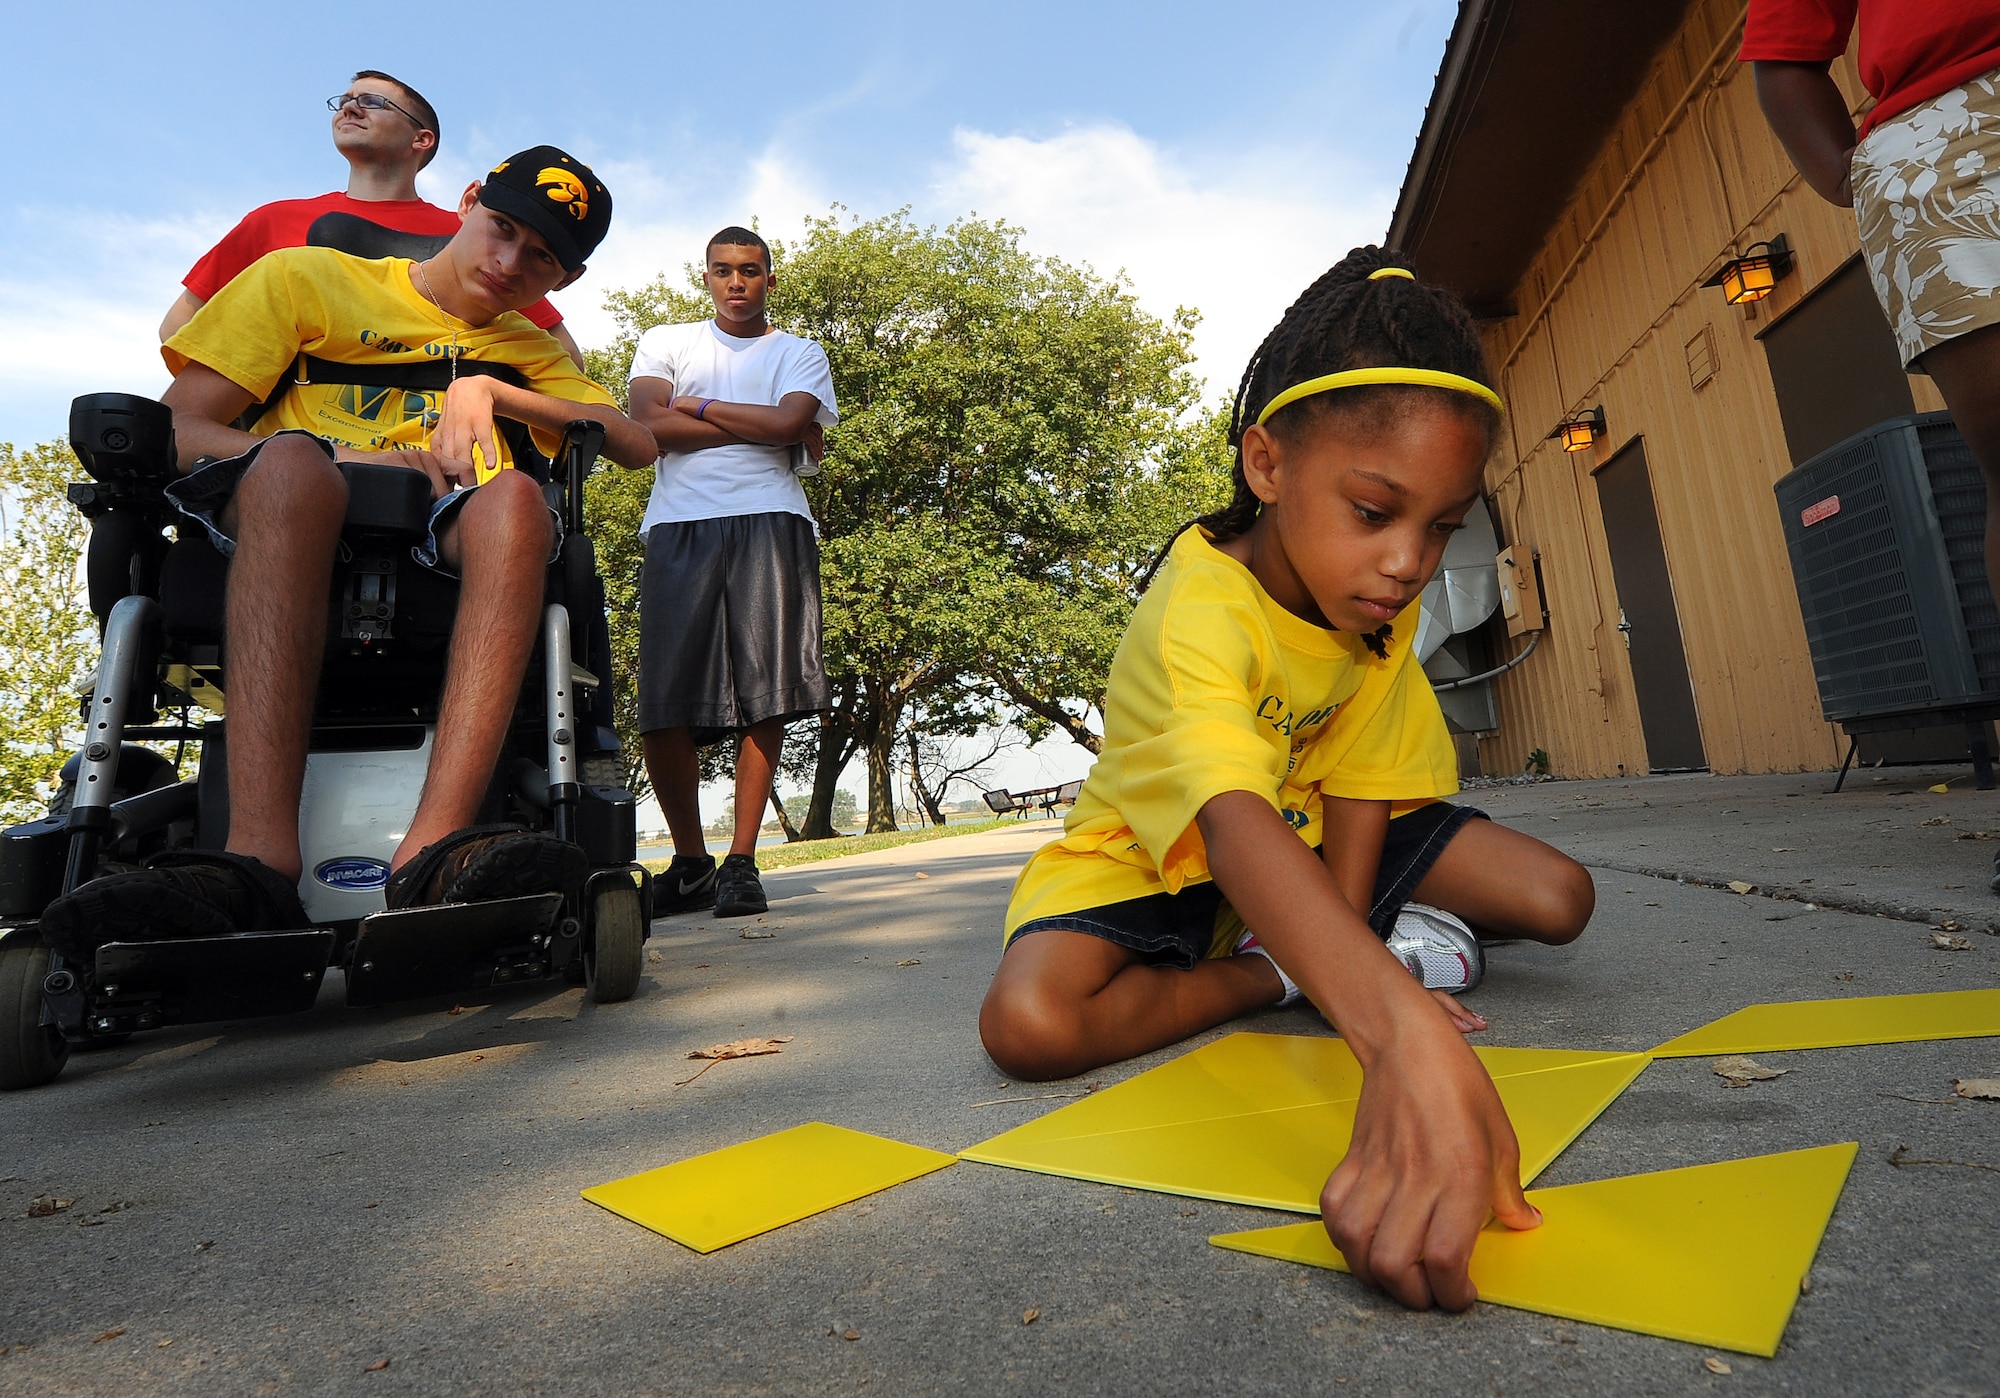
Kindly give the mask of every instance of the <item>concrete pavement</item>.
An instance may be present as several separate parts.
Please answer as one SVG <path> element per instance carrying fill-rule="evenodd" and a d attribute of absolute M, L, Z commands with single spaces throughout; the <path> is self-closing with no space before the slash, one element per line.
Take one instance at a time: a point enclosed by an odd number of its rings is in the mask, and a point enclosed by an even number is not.
<path fill-rule="evenodd" d="M 2000 1165 L 2000 1104 L 1946 1101 L 1952 1077 L 2000 1076 L 2000 1039 L 1759 1056 L 1792 1073 L 1742 1090 L 1724 1089 L 1705 1060 L 1655 1063 L 1542 1177 L 1548 1185 L 1852 1139 L 1861 1153 L 1777 1359 L 1722 1355 L 1733 1373 L 1712 1375 L 1699 1348 L 1486 1306 L 1463 1316 L 1409 1314 L 1342 1277 L 1210 1248 L 1208 1234 L 1284 1220 L 1263 1212 L 965 1164 L 702 1258 L 578 1200 L 579 1188 L 816 1118 L 951 1151 L 1062 1105 L 1049 1088 L 1007 1084 L 980 1052 L 973 1017 L 997 954 L 997 920 L 1015 869 L 1050 826 L 1029 825 L 773 873 L 773 912 L 760 922 L 683 917 L 658 924 L 646 982 L 632 1003 L 598 1008 L 550 985 L 360 1013 L 338 1007 L 338 976 L 317 1010 L 297 1018 L 172 1030 L 76 1059 L 53 1087 L 0 1099 L 0 1393 L 687 1393 L 691 1392 L 1926 1393 L 1999 1393 L 1997 1175 L 1958 1166 L 1891 1167 L 1890 1152 Z M 1494 1022 L 1488 1043 L 1640 1049 L 1756 1000 L 2000 986 L 2000 938 L 1968 930 L 1969 952 L 1929 948 L 1931 909 L 1978 928 L 2000 905 L 1982 892 L 1992 847 L 1948 835 L 2000 827 L 1994 794 L 1924 791 L 1945 773 L 1899 774 L 1826 798 L 1831 775 L 1545 784 L 1468 792 L 1466 799 L 1597 864 L 1599 917 L 1573 948 L 1501 947 L 1474 1003 Z M 729 1038 L 792 1034 L 782 1055 L 720 1063 L 684 1088 L 689 1050 Z M 1728 891 L 1679 877 L 1876 900 L 1923 922 Z M 1288 1009 L 1240 1022 L 1263 1032 L 1327 1033 L 1311 1011 Z M 76 1201 L 51 1217 L 24 1217 L 39 1194 Z M 1165 1058 L 1161 1055 L 1091 1076 L 1111 1083 Z"/>

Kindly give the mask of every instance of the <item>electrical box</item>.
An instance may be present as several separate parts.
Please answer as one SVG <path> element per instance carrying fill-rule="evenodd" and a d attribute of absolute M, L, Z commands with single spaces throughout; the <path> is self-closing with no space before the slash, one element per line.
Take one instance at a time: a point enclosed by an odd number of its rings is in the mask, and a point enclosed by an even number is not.
<path fill-rule="evenodd" d="M 1495 559 L 1499 580 L 1500 610 L 1510 637 L 1543 629 L 1545 623 L 1544 610 L 1534 554 L 1528 546 L 1516 544 L 1500 552 Z"/>

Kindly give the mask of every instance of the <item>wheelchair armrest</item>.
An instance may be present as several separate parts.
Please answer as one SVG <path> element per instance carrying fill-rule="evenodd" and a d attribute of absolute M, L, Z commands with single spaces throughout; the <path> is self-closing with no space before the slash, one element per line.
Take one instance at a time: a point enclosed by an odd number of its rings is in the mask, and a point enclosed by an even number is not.
<path fill-rule="evenodd" d="M 403 467 L 361 462 L 339 462 L 339 466 L 348 486 L 348 500 L 343 532 L 422 537 L 427 530 L 433 498 L 430 479 L 424 472 Z"/>
<path fill-rule="evenodd" d="M 579 418 L 566 424 L 558 465 L 562 469 L 566 507 L 563 511 L 565 529 L 573 535 L 585 532 L 583 485 L 598 460 L 605 438 L 605 429 L 599 421 Z"/>

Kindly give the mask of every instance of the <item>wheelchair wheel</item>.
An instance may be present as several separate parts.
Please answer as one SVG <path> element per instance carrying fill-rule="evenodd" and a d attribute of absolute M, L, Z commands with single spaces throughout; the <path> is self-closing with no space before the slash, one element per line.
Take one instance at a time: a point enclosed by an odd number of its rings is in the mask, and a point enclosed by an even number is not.
<path fill-rule="evenodd" d="M 41 1024 L 41 984 L 49 969 L 50 950 L 18 936 L 0 944 L 0 1090 L 15 1090 L 41 1086 L 58 1077 L 69 1056 L 69 1045 L 55 1028 Z"/>
<path fill-rule="evenodd" d="M 585 950 L 585 973 L 591 999 L 600 1004 L 628 1000 L 638 988 L 644 961 L 644 935 L 639 888 L 621 881 L 600 889 L 591 899 L 589 939 Z"/>

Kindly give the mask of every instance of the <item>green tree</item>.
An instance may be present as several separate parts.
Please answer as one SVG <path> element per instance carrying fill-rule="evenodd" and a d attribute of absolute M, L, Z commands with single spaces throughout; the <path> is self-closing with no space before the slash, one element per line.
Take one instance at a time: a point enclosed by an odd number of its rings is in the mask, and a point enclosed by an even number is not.
<path fill-rule="evenodd" d="M 1022 249 L 1018 228 L 968 217 L 941 230 L 916 226 L 903 214 L 844 220 L 838 213 L 810 221 L 797 246 L 774 246 L 773 322 L 826 347 L 842 412 L 823 472 L 806 486 L 823 532 L 824 655 L 834 695 L 833 711 L 801 727 L 814 741 L 786 767 L 813 790 L 803 829 L 808 839 L 832 833 L 831 804 L 841 770 L 858 753 L 868 765 L 868 830 L 893 829 L 898 742 L 911 719 L 962 731 L 969 717 L 1016 717 L 1033 734 L 1057 727 L 1094 749 L 1089 719 L 1144 567 L 1170 531 L 1214 497 L 1212 419 L 1190 416 L 1199 390 L 1190 367 L 1191 311 L 1163 320 L 1141 310 L 1128 286 Z M 600 380 L 623 383 L 638 335 L 653 325 L 709 315 L 694 268 L 607 298 L 621 332 L 616 344 L 590 357 Z M 638 539 L 605 541 L 603 558 L 614 575 L 622 656 L 635 663 Z M 600 477 L 596 493 L 628 498 L 597 517 L 637 516 L 650 483 L 642 475 Z"/>
<path fill-rule="evenodd" d="M 88 526 L 65 498 L 66 484 L 82 477 L 79 465 L 65 442 L 53 441 L 22 449 L 0 442 L 0 819 L 19 822 L 45 811 L 59 769 L 80 740 L 82 729 L 77 687 L 94 662 L 97 640 L 81 565 Z"/>

